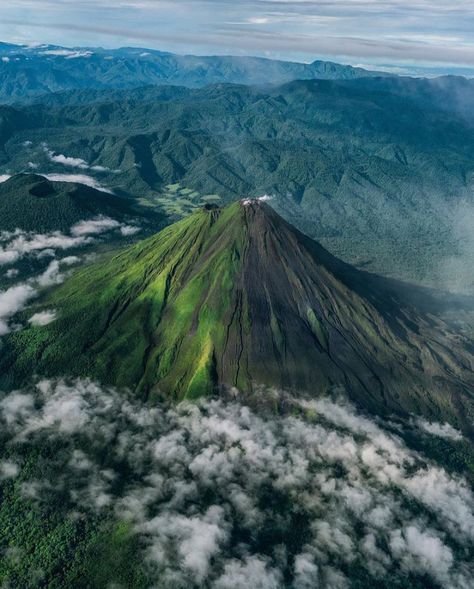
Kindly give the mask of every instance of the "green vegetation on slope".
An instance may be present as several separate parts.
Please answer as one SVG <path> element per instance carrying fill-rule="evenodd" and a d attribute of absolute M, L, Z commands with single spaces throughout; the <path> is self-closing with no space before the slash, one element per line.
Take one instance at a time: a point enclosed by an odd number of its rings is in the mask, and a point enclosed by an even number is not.
<path fill-rule="evenodd" d="M 181 187 L 180 183 L 165 185 L 163 192 L 149 195 L 148 197 L 139 199 L 140 205 L 162 212 L 171 221 L 177 220 L 190 214 L 206 204 L 217 204 L 221 201 L 221 197 L 217 194 L 208 194 L 202 195 L 198 192 L 190 189 Z"/>
<path fill-rule="evenodd" d="M 6 587 L 62 589 L 66 587 L 106 589 L 113 584 L 130 589 L 144 589 L 149 586 L 144 575 L 139 548 L 128 524 L 124 522 L 117 523 L 109 516 L 94 517 L 91 513 L 71 513 L 71 500 L 57 482 L 60 475 L 52 457 L 56 458 L 68 450 L 62 445 L 49 440 L 24 445 L 22 452 L 23 465 L 19 474 L 14 481 L 4 481 L 0 483 L 0 540 L 3 550 L 0 556 L 0 583 Z M 38 480 L 49 479 L 53 486 L 43 499 L 38 501 Z M 1 454 L 4 461 L 8 456 L 8 451 Z"/>
<path fill-rule="evenodd" d="M 402 303 L 382 280 L 347 266 L 283 221 L 270 207 L 257 201 L 243 201 L 221 209 L 207 207 L 140 243 L 81 270 L 23 317 L 43 309 L 55 309 L 58 319 L 47 326 L 30 326 L 7 337 L 0 365 L 1 385 L 10 387 L 29 380 L 32 372 L 48 376 L 76 375 L 94 377 L 103 382 L 130 388 L 145 398 L 163 395 L 176 399 L 195 398 L 219 388 L 234 387 L 248 393 L 263 385 L 320 395 L 337 386 L 345 387 L 359 403 L 378 411 L 409 411 L 466 424 L 472 411 L 472 397 L 468 390 L 473 378 L 473 360 L 466 342 L 450 333 L 446 326 Z"/>

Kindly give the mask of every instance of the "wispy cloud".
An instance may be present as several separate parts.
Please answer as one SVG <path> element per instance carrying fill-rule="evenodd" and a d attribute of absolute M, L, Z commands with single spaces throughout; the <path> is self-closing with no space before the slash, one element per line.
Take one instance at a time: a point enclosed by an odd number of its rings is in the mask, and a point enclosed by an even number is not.
<path fill-rule="evenodd" d="M 43 149 L 47 156 L 50 161 L 61 165 L 69 167 L 78 168 L 82 170 L 89 170 L 97 172 L 111 172 L 110 168 L 104 166 L 98 165 L 91 165 L 87 163 L 84 159 L 76 157 L 72 157 L 57 153 L 50 149 L 47 144 L 43 144 Z M 115 173 L 120 172 L 120 170 L 114 170 Z"/>
<path fill-rule="evenodd" d="M 56 315 L 55 311 L 48 310 L 37 313 L 35 313 L 29 320 L 30 323 L 35 326 L 45 326 L 51 323 L 56 319 Z"/>
<path fill-rule="evenodd" d="M 40 174 L 47 179 L 53 182 L 61 182 L 82 184 L 90 187 L 102 192 L 113 194 L 112 190 L 104 186 L 97 180 L 93 177 L 89 175 L 83 174 L 72 174 L 54 173 L 49 174 Z"/>
<path fill-rule="evenodd" d="M 139 227 L 125 224 L 106 216 L 101 215 L 96 217 L 78 222 L 71 227 L 68 234 L 58 231 L 43 234 L 28 232 L 18 229 L 11 232 L 0 232 L 0 266 L 14 263 L 27 255 L 43 256 L 45 252 L 55 252 L 55 250 L 66 250 L 81 247 L 93 243 L 95 237 L 117 229 L 123 235 L 131 235 L 139 231 Z"/>
<path fill-rule="evenodd" d="M 437 437 L 458 441 L 462 439 L 462 434 L 457 430 L 447 423 L 441 423 L 428 421 L 424 419 L 419 418 L 416 422 L 421 429 L 425 432 Z"/>
<path fill-rule="evenodd" d="M 8 321 L 25 306 L 26 303 L 34 297 L 36 293 L 33 287 L 29 284 L 19 284 L 4 291 L 0 291 L 0 336 L 4 335 L 10 331 L 10 327 Z"/>
<path fill-rule="evenodd" d="M 71 227 L 70 231 L 72 235 L 77 237 L 91 235 L 95 235 L 103 233 L 112 229 L 120 228 L 121 224 L 116 220 L 106 217 L 98 217 L 98 218 L 80 222 Z"/>
<path fill-rule="evenodd" d="M 63 49 L 55 49 L 51 50 L 41 51 L 41 55 L 59 56 L 64 57 L 67 59 L 85 58 L 93 56 L 93 52 L 89 51 L 79 51 Z"/>
<path fill-rule="evenodd" d="M 69 257 L 69 258 L 58 259 L 52 260 L 42 273 L 21 283 L 16 284 L 9 288 L 0 292 L 0 336 L 3 336 L 15 329 L 20 329 L 22 325 L 17 325 L 13 323 L 13 319 L 16 314 L 25 309 L 38 294 L 38 288 L 43 288 L 48 287 L 62 283 L 68 274 L 63 271 L 64 266 L 68 267 L 80 260 L 77 258 Z M 29 321 L 32 325 L 41 326 L 47 325 L 55 319 L 54 311 L 45 311 L 33 315 Z"/>
<path fill-rule="evenodd" d="M 0 336 L 10 333 L 14 316 L 25 307 L 37 294 L 38 289 L 60 284 L 68 274 L 67 268 L 80 262 L 80 258 L 76 256 L 69 256 L 59 257 L 58 252 L 85 247 L 115 233 L 114 235 L 129 236 L 141 231 L 139 227 L 122 223 L 105 216 L 101 216 L 79 222 L 72 226 L 68 234 L 57 231 L 45 234 L 39 234 L 25 231 L 18 229 L 12 232 L 0 232 L 0 267 L 12 265 L 24 258 L 32 258 L 36 261 L 46 259 L 48 264 L 42 273 L 26 281 L 15 284 L 9 288 L 0 292 Z M 45 325 L 54 319 L 52 310 L 32 316 L 30 322 L 35 325 Z M 7 278 L 14 279 L 19 273 L 18 269 L 10 268 L 6 274 Z"/>

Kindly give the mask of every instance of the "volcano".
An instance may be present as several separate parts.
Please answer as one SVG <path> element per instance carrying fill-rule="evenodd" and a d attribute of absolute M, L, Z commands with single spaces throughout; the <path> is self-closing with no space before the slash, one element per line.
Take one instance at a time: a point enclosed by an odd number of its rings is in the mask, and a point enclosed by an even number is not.
<path fill-rule="evenodd" d="M 14 333 L 6 340 L 0 364 L 3 383 L 15 384 L 33 372 L 47 376 L 75 375 L 93 377 L 104 383 L 130 389 L 145 398 L 193 399 L 211 392 L 236 390 L 249 394 L 265 394 L 265 389 L 276 387 L 286 391 L 320 395 L 335 389 L 342 389 L 360 404 L 379 412 L 412 412 L 459 422 L 472 416 L 473 359 L 467 341 L 451 333 L 443 322 L 403 301 L 379 278 L 345 264 L 283 220 L 269 205 L 258 200 L 244 200 L 223 208 L 206 207 L 148 239 L 82 269 L 36 305 L 30 313 L 53 308 L 58 319 L 47 326 L 32 326 Z"/>
<path fill-rule="evenodd" d="M 108 216 L 121 221 L 144 217 L 142 212 L 134 209 L 130 200 L 103 192 L 82 184 L 66 182 L 53 182 L 42 176 L 31 174 L 18 174 L 0 184 L 0 231 L 14 231 L 18 229 L 38 233 L 56 231 L 68 231 L 72 225 L 86 219 L 102 215 Z"/>

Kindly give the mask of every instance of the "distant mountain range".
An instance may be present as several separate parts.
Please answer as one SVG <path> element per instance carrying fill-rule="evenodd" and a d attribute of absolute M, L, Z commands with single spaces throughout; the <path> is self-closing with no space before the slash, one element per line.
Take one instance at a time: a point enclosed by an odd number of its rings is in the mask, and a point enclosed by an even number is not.
<path fill-rule="evenodd" d="M 31 47 L 6 44 L 0 44 L 0 102 L 9 103 L 54 92 L 84 89 L 128 89 L 151 84 L 156 85 L 169 84 L 196 87 L 219 83 L 256 84 L 279 84 L 296 79 L 351 79 L 381 74 L 376 74 L 367 70 L 325 61 L 315 61 L 309 64 L 239 56 L 205 56 L 179 55 L 148 49 L 126 48 L 107 50 L 100 48 L 68 48 L 46 45 Z"/>

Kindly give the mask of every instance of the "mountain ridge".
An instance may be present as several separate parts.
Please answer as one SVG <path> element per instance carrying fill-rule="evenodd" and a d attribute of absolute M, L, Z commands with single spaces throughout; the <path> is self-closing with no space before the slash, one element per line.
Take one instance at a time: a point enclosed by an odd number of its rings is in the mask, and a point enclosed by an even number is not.
<path fill-rule="evenodd" d="M 105 88 L 128 89 L 149 84 L 171 84 L 180 86 L 197 87 L 224 82 L 250 84 L 274 84 L 296 79 L 348 79 L 383 74 L 352 66 L 317 60 L 309 64 L 256 57 L 222 55 L 208 56 L 180 55 L 156 50 L 133 48 L 108 49 L 85 47 L 68 48 L 56 46 L 27 47 L 21 46 L 0 45 L 0 101 L 13 102 L 55 92 L 88 88 Z"/>

